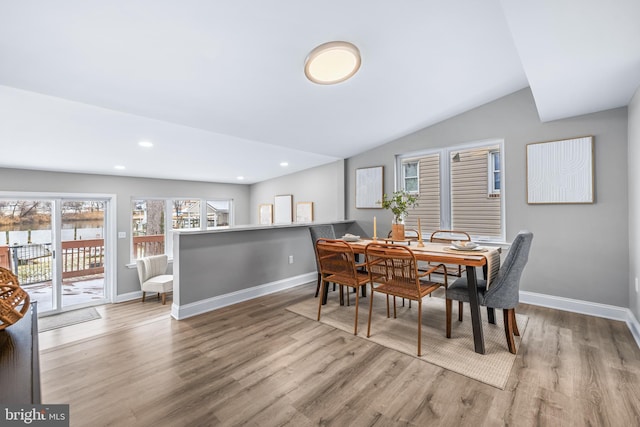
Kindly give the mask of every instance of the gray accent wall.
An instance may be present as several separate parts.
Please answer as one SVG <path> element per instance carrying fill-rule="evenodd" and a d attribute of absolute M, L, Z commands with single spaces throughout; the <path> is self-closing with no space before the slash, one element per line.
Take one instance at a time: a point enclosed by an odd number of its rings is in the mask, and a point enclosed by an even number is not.
<path fill-rule="evenodd" d="M 627 151 L 627 107 L 545 123 L 540 122 L 531 90 L 527 88 L 437 124 L 433 125 L 347 160 L 346 183 L 346 199 L 347 219 L 356 220 L 368 233 L 372 233 L 372 217 L 377 215 L 378 235 L 385 232 L 384 224 L 391 224 L 391 214 L 381 209 L 356 209 L 354 201 L 355 168 L 384 165 L 384 192 L 394 191 L 394 155 L 426 149 L 450 146 L 491 139 L 504 139 L 505 179 L 503 193 L 506 203 L 506 239 L 511 241 L 519 230 L 527 229 L 535 233 L 529 260 L 521 281 L 521 290 L 543 294 L 623 307 L 629 307 L 628 202 Z M 595 203 L 579 205 L 528 205 L 526 199 L 526 144 L 530 143 L 570 138 L 588 135 L 595 136 Z"/>
<path fill-rule="evenodd" d="M 0 191 L 64 194 L 73 193 L 115 194 L 117 207 L 116 229 L 127 233 L 127 239 L 117 239 L 116 282 L 118 296 L 141 290 L 135 269 L 126 266 L 130 264 L 131 242 L 131 201 L 132 197 L 189 198 L 232 199 L 236 225 L 249 224 L 249 185 L 227 184 L 127 177 L 39 171 L 0 168 Z"/>
<path fill-rule="evenodd" d="M 260 204 L 273 204 L 275 195 L 291 194 L 293 198 L 293 213 L 295 222 L 295 206 L 297 202 L 313 202 L 314 216 L 314 222 L 330 222 L 345 219 L 345 184 L 344 180 L 345 172 L 345 163 L 343 159 L 331 163 L 281 177 L 251 185 L 251 207 L 250 218 L 252 224 L 258 224 L 258 208 Z"/>
<path fill-rule="evenodd" d="M 640 319 L 640 293 L 637 292 L 635 286 L 635 280 L 640 279 L 640 166 L 640 123 L 640 89 L 639 87 L 628 106 L 628 146 L 629 190 L 628 194 L 629 202 L 629 261 L 630 265 L 629 274 L 629 289 L 628 293 L 629 303 L 629 307 L 634 314 L 636 319 Z"/>

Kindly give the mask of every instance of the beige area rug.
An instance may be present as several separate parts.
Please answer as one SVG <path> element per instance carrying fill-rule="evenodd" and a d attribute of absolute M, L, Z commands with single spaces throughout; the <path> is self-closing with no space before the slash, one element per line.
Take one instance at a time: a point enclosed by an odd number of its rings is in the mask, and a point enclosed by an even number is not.
<path fill-rule="evenodd" d="M 482 307 L 483 326 L 486 355 L 475 353 L 473 339 L 469 305 L 465 304 L 463 322 L 458 322 L 457 301 L 453 303 L 452 330 L 452 337 L 448 340 L 445 335 L 445 299 L 437 297 L 427 297 L 423 299 L 422 338 L 422 357 L 417 357 L 417 303 L 412 302 L 412 308 L 408 308 L 408 300 L 402 308 L 402 300 L 398 299 L 397 318 L 386 318 L 385 295 L 375 294 L 370 338 L 366 338 L 369 303 L 369 297 L 360 298 L 358 336 L 384 346 L 407 354 L 433 364 L 498 388 L 504 389 L 516 357 L 508 351 L 504 330 L 501 310 L 496 310 L 496 325 L 488 324 L 486 309 Z M 353 333 L 355 306 L 353 293 L 351 299 L 351 306 L 340 306 L 336 299 L 331 296 L 327 304 L 322 307 L 321 322 L 349 333 Z M 317 320 L 318 298 L 311 298 L 287 308 L 288 310 L 313 320 Z M 517 324 L 522 337 L 525 333 L 528 317 L 517 314 Z M 520 345 L 520 337 L 515 337 L 516 347 Z"/>
<path fill-rule="evenodd" d="M 49 330 L 56 329 L 71 325 L 102 318 L 95 308 L 90 307 L 88 308 L 80 309 L 53 315 L 44 317 L 38 317 L 38 328 L 39 332 L 44 332 Z"/>

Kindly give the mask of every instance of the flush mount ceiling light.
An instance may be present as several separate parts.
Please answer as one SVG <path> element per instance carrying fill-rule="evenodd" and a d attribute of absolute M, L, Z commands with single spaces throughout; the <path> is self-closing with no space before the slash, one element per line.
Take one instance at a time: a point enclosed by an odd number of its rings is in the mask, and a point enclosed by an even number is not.
<path fill-rule="evenodd" d="M 321 45 L 312 50 L 305 62 L 305 74 L 309 80 L 315 83 L 328 85 L 342 82 L 353 76 L 358 70 L 361 64 L 360 52 L 356 46 L 348 42 L 340 41 L 333 41 Z"/>

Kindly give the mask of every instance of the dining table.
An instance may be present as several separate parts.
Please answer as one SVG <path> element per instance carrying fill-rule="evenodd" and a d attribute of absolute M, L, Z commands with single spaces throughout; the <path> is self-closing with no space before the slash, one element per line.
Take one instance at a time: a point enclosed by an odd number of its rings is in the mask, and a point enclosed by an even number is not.
<path fill-rule="evenodd" d="M 470 307 L 475 353 L 485 354 L 485 349 L 480 306 L 478 295 L 476 267 L 485 268 L 493 261 L 490 271 L 485 274 L 485 278 L 494 276 L 499 266 L 499 258 L 501 250 L 499 247 L 481 246 L 473 250 L 460 250 L 447 243 L 424 242 L 413 240 L 400 241 L 388 239 L 361 239 L 347 242 L 356 254 L 364 254 L 367 244 L 374 242 L 379 243 L 387 243 L 407 245 L 415 253 L 416 260 L 439 264 L 439 263 L 460 265 L 466 267 L 467 288 L 469 293 Z"/>

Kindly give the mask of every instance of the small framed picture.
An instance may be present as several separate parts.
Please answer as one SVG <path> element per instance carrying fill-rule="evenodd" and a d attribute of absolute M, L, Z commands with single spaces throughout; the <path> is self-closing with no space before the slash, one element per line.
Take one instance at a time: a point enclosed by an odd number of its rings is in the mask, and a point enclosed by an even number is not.
<path fill-rule="evenodd" d="M 273 222 L 273 205 L 271 204 L 260 204 L 259 207 L 259 224 L 264 225 L 271 225 Z"/>
<path fill-rule="evenodd" d="M 313 202 L 297 202 L 296 205 L 296 222 L 301 223 L 309 223 L 313 221 Z"/>

